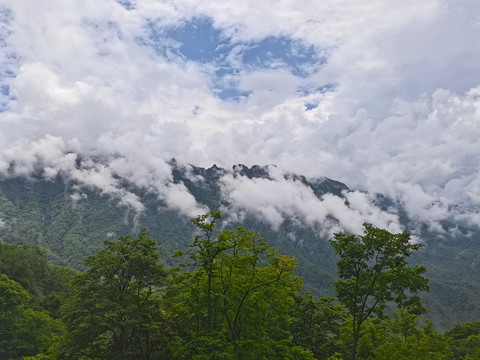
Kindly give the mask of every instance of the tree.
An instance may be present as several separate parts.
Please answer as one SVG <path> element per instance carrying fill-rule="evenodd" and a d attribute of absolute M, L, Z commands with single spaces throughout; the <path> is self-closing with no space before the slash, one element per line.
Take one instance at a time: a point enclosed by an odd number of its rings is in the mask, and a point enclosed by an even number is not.
<path fill-rule="evenodd" d="M 59 309 L 66 293 L 69 279 L 76 271 L 71 268 L 49 264 L 46 250 L 31 245 L 15 246 L 0 243 L 0 273 L 7 275 L 9 279 L 18 282 L 31 296 L 32 300 L 41 308 L 48 311 L 50 316 L 56 319 L 60 317 Z"/>
<path fill-rule="evenodd" d="M 341 331 L 344 326 L 348 316 L 343 306 L 334 303 L 335 299 L 331 297 L 325 298 L 323 297 L 316 301 L 310 292 L 303 295 L 297 295 L 295 309 L 290 331 L 295 345 L 300 346 L 311 351 L 317 360 L 327 359 L 343 350 L 343 345 L 340 340 Z"/>
<path fill-rule="evenodd" d="M 22 287 L 33 295 L 37 296 L 42 295 L 46 295 L 49 285 L 50 280 L 48 259 L 46 250 L 31 245 L 16 246 L 0 243 L 0 273 L 6 274 L 9 278 L 19 283 Z"/>
<path fill-rule="evenodd" d="M 341 259 L 336 263 L 340 279 L 334 284 L 338 299 L 346 308 L 352 317 L 352 343 L 351 360 L 357 359 L 357 349 L 363 322 L 372 317 L 382 318 L 387 304 L 395 304 L 398 308 L 414 314 L 424 313 L 425 309 L 421 304 L 418 296 L 409 294 L 428 290 L 428 279 L 422 276 L 426 269 L 422 266 L 409 266 L 406 260 L 413 252 L 421 248 L 422 244 L 412 244 L 408 233 L 392 234 L 385 230 L 377 228 L 369 224 L 364 224 L 365 230 L 363 236 L 347 235 L 340 233 L 335 234 L 334 240 L 329 241 Z"/>
<path fill-rule="evenodd" d="M 480 358 L 480 321 L 475 321 L 456 325 L 445 333 L 445 336 L 450 345 L 452 352 L 450 359 L 454 359 L 471 360 Z"/>
<path fill-rule="evenodd" d="M 87 258 L 85 262 L 86 271 L 75 276 L 72 283 L 73 295 L 65 307 L 65 320 L 68 332 L 65 358 L 77 359 L 152 359 L 162 344 L 162 312 L 160 306 L 162 287 L 165 283 L 167 275 L 164 264 L 159 263 L 160 255 L 155 241 L 146 234 L 144 229 L 137 237 L 123 236 L 116 241 L 105 241 L 106 248 Z"/>
<path fill-rule="evenodd" d="M 205 274 L 207 282 L 207 292 L 206 296 L 207 300 L 207 317 L 206 321 L 207 327 L 207 334 L 211 336 L 212 310 L 212 282 L 216 265 L 215 261 L 221 253 L 228 249 L 229 245 L 226 236 L 219 236 L 214 242 L 212 236 L 215 226 L 216 221 L 221 220 L 221 215 L 219 211 L 216 212 L 210 212 L 209 214 L 201 215 L 193 219 L 192 221 L 199 230 L 203 231 L 203 235 L 197 234 L 192 245 L 197 250 L 189 252 L 193 264 L 201 268 Z"/>
<path fill-rule="evenodd" d="M 5 359 L 21 359 L 24 357 L 34 355 L 42 351 L 47 351 L 50 346 L 52 346 L 61 331 L 61 325 L 58 320 L 54 320 L 44 311 L 37 310 L 34 305 L 32 296 L 17 282 L 9 279 L 5 274 L 0 274 L 0 358 Z"/>
<path fill-rule="evenodd" d="M 445 360 L 449 359 L 450 351 L 447 341 L 439 333 L 434 331 L 432 323 L 427 320 L 423 326 L 419 326 L 423 322 L 419 316 L 401 310 L 398 312 L 394 312 L 392 316 L 383 320 L 379 319 L 375 319 L 367 320 L 364 324 L 364 333 L 359 341 L 359 353 L 362 358 L 373 358 L 377 360 L 388 360 L 392 359 L 401 360 L 408 360 L 412 359 L 421 360 Z"/>
<path fill-rule="evenodd" d="M 292 344 L 288 329 L 294 304 L 294 296 L 301 287 L 301 279 L 295 276 L 297 265 L 295 258 L 279 254 L 277 250 L 268 246 L 258 232 L 239 227 L 234 230 L 224 230 L 213 236 L 215 224 L 221 217 L 219 212 L 198 217 L 192 221 L 202 233 L 194 238 L 193 249 L 188 252 L 190 260 L 186 266 L 192 266 L 194 271 L 184 271 L 181 275 L 176 293 L 174 311 L 177 315 L 182 339 L 177 345 L 177 357 L 183 359 L 254 359 L 282 357 L 282 358 L 309 359 L 313 357 L 310 352 Z"/>

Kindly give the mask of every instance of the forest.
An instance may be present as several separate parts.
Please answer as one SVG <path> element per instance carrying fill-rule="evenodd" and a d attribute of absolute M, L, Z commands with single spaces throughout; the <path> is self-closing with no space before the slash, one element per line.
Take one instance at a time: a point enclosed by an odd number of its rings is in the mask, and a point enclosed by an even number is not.
<path fill-rule="evenodd" d="M 393 234 L 365 223 L 362 235 L 337 234 L 329 241 L 337 256 L 337 279 L 334 284 L 335 297 L 315 296 L 303 289 L 296 257 L 282 254 L 274 247 L 267 244 L 258 231 L 241 228 L 217 230 L 222 217 L 220 212 L 211 212 L 191 220 L 198 231 L 187 249 L 174 252 L 176 266 L 167 266 L 156 242 L 145 229 L 135 236 L 121 236 L 116 240 L 106 240 L 104 248 L 85 258 L 83 271 L 49 263 L 46 250 L 30 245 L 17 246 L 0 243 L 0 359 L 133 359 L 346 359 L 480 359 L 480 321 L 459 324 L 442 333 L 437 331 L 418 295 L 430 289 L 424 266 L 413 265 L 406 260 L 423 245 L 411 242 L 409 233 Z"/>

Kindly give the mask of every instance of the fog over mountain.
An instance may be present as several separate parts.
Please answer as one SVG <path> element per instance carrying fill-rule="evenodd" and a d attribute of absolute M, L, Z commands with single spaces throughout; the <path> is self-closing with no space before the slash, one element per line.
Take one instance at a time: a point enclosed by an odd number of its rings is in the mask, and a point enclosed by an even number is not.
<path fill-rule="evenodd" d="M 477 0 L 373 1 L 242 1 L 225 0 L 221 2 L 132 0 L 77 1 L 69 0 L 2 0 L 0 4 L 0 176 L 5 177 L 41 173 L 46 179 L 61 175 L 106 193 L 141 212 L 144 204 L 122 186 L 122 178 L 152 192 L 173 209 L 190 216 L 206 211 L 205 205 L 197 203 L 184 184 L 173 180 L 171 159 L 188 169 L 190 164 L 206 167 L 214 165 L 230 169 L 233 164 L 268 165 L 268 178 L 235 177 L 231 171 L 221 174 L 222 196 L 234 206 L 237 213 L 247 212 L 260 216 L 275 228 L 287 217 L 312 225 L 324 224 L 331 215 L 350 231 L 358 231 L 365 220 L 395 231 L 400 230 L 398 214 L 381 210 L 373 201 L 374 193 L 382 193 L 403 204 L 409 217 L 439 230 L 439 222 L 448 219 L 475 226 L 480 226 L 480 142 L 480 4 Z M 345 199 L 332 195 L 319 198 L 300 182 L 287 175 L 296 173 L 311 179 L 326 177 L 343 182 L 356 191 L 345 193 Z"/>

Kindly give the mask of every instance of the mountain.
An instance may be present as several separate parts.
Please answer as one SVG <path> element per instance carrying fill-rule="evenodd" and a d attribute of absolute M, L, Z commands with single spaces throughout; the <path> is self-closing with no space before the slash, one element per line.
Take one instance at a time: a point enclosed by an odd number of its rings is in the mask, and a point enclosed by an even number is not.
<path fill-rule="evenodd" d="M 381 215 L 397 219 L 408 230 L 412 230 L 425 247 L 412 257 L 412 261 L 426 266 L 431 288 L 430 294 L 424 295 L 423 300 L 429 311 L 429 316 L 440 330 L 450 328 L 457 323 L 480 319 L 480 233 L 478 229 L 466 228 L 452 222 L 443 222 L 441 229 L 434 230 L 426 224 L 410 219 L 400 203 L 380 194 L 370 195 L 352 191 L 343 183 L 326 178 L 310 179 L 294 174 L 280 173 L 273 167 L 237 165 L 228 170 L 215 166 L 208 168 L 179 166 L 173 159 L 170 163 L 172 170 L 168 183 L 158 185 L 157 189 L 122 178 L 115 178 L 115 191 L 60 175 L 47 179 L 41 173 L 28 177 L 5 177 L 0 180 L 0 241 L 11 244 L 31 244 L 46 248 L 53 263 L 81 268 L 84 258 L 102 248 L 104 240 L 135 233 L 147 226 L 150 236 L 156 239 L 167 263 L 171 266 L 175 263 L 171 256 L 174 250 L 186 248 L 194 235 L 194 228 L 189 219 L 196 214 L 186 214 L 184 204 L 194 203 L 198 211 L 221 209 L 225 220 L 219 225 L 229 229 L 240 225 L 259 231 L 271 245 L 299 259 L 299 275 L 303 276 L 305 290 L 324 295 L 334 295 L 332 285 L 336 277 L 336 257 L 328 241 L 333 230 L 341 230 L 342 225 L 357 221 L 356 216 L 361 207 L 356 202 L 368 195 L 371 200 L 370 206 Z M 314 208 L 313 197 L 330 209 L 322 217 L 316 213 L 324 210 Z M 348 208 L 351 212 L 348 218 L 342 219 L 343 211 Z M 257 201 L 259 197 L 270 199 L 270 203 Z M 289 207 L 291 201 L 298 201 L 297 206 Z M 291 199 L 292 188 L 298 190 Z M 163 186 L 168 190 L 156 191 Z"/>

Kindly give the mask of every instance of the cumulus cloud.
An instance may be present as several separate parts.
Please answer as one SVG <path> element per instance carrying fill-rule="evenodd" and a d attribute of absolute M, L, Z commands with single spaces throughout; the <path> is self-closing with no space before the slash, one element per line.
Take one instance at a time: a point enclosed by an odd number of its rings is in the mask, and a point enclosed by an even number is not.
<path fill-rule="evenodd" d="M 26 175 L 40 171 L 47 179 L 62 173 L 115 195 L 141 210 L 137 197 L 121 192 L 118 178 L 127 178 L 139 186 L 152 191 L 172 207 L 189 215 L 202 209 L 183 185 L 173 183 L 168 162 L 173 157 L 183 164 L 231 166 L 235 164 L 276 164 L 280 169 L 313 177 L 325 176 L 343 181 L 352 189 L 384 193 L 403 203 L 408 215 L 437 227 L 439 219 L 452 218 L 480 226 L 477 213 L 480 199 L 479 170 L 480 70 L 477 64 L 480 52 L 479 2 L 443 0 L 409 1 L 306 1 L 301 3 L 270 1 L 243 1 L 201 2 L 193 0 L 146 1 L 84 0 L 81 7 L 73 0 L 26 1 L 6 0 L 0 8 L 0 164 L 1 175 Z M 331 216 L 354 231 L 364 219 L 394 229 L 395 218 L 378 211 L 364 192 L 346 193 L 349 208 L 339 196 L 317 198 L 299 183 L 279 177 L 275 181 L 249 180 L 229 175 L 223 179 L 226 197 L 278 226 L 287 217 L 301 216 L 307 224 L 316 224 Z"/>
<path fill-rule="evenodd" d="M 278 229 L 287 219 L 296 222 L 319 229 L 328 234 L 344 229 L 353 233 L 362 233 L 363 223 L 368 222 L 383 228 L 387 228 L 392 231 L 399 231 L 401 227 L 395 214 L 388 213 L 378 208 L 368 196 L 357 191 L 351 192 L 345 192 L 343 197 L 328 193 L 318 198 L 312 188 L 299 180 L 285 175 L 274 168 L 270 168 L 269 177 L 253 178 L 233 173 L 227 173 L 221 179 L 223 196 L 234 212 L 242 211 L 259 217 Z"/>
<path fill-rule="evenodd" d="M 192 218 L 198 216 L 196 215 L 207 213 L 209 209 L 206 206 L 198 205 L 193 195 L 190 194 L 184 184 L 180 184 L 168 183 L 166 188 L 163 192 L 164 200 L 166 201 L 166 205 L 171 208 L 178 211 L 183 214 L 187 215 Z"/>

